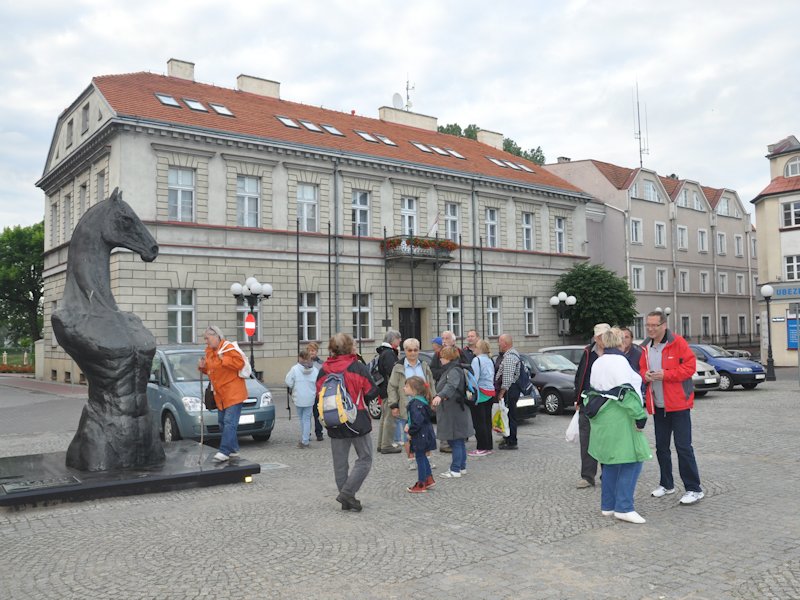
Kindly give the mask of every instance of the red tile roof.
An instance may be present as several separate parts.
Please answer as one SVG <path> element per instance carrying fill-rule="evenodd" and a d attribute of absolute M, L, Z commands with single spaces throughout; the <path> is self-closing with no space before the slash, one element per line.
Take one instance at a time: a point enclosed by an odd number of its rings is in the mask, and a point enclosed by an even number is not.
<path fill-rule="evenodd" d="M 639 169 L 631 169 L 596 160 L 591 160 L 598 170 L 618 189 L 623 190 L 628 188 L 633 182 Z"/>
<path fill-rule="evenodd" d="M 715 209 L 722 195 L 723 190 L 700 185 L 701 188 L 709 203 L 712 210 Z"/>
<path fill-rule="evenodd" d="M 800 191 L 800 177 L 788 177 L 778 176 L 771 181 L 769 185 L 760 192 L 751 202 L 755 203 L 758 200 L 767 196 Z"/>
<path fill-rule="evenodd" d="M 100 76 L 93 79 L 94 84 L 118 116 L 149 120 L 260 139 L 308 146 L 314 148 L 404 162 L 473 175 L 479 175 L 537 186 L 555 188 L 570 193 L 583 193 L 580 189 L 534 163 L 473 140 L 365 117 L 163 75 L 141 72 L 131 74 Z M 275 116 L 307 120 L 318 125 L 334 125 L 345 137 L 284 126 Z M 199 101 L 206 105 L 210 102 L 225 105 L 235 117 L 217 115 L 211 107 L 207 112 L 192 110 L 185 105 L 184 98 Z M 454 150 L 463 155 L 465 159 L 423 152 L 410 143 L 416 142 Z M 363 140 L 355 130 L 386 136 L 398 145 L 394 146 Z M 533 173 L 493 164 L 487 156 L 527 166 Z M 155 93 L 169 94 L 179 102 L 180 108 L 165 106 L 155 97 Z"/>
<path fill-rule="evenodd" d="M 670 199 L 674 201 L 678 191 L 681 186 L 684 182 L 683 180 L 677 179 L 670 177 L 659 176 L 659 180 L 660 180 L 668 195 Z"/>

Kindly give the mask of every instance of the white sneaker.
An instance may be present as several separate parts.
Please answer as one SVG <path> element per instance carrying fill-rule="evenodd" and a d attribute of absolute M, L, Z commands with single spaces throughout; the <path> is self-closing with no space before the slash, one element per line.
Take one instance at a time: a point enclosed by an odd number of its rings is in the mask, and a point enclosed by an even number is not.
<path fill-rule="evenodd" d="M 229 456 L 222 453 L 223 452 L 218 452 L 213 456 L 213 460 L 216 462 L 222 462 L 227 461 L 229 460 Z"/>
<path fill-rule="evenodd" d="M 680 504 L 686 505 L 690 505 L 695 503 L 704 497 L 704 492 L 700 491 L 699 492 L 691 491 L 687 491 L 680 500 Z"/>
<path fill-rule="evenodd" d="M 610 516 L 614 515 L 614 511 L 612 510 L 601 510 L 601 511 L 602 516 Z"/>
<path fill-rule="evenodd" d="M 461 475 L 465 475 L 467 474 L 467 470 L 468 469 L 465 468 L 461 469 L 460 473 Z"/>
<path fill-rule="evenodd" d="M 615 512 L 613 514 L 616 519 L 636 524 L 643 524 L 647 521 L 635 511 L 623 513 Z"/>
<path fill-rule="evenodd" d="M 444 478 L 460 478 L 462 473 L 458 472 L 449 471 L 442 473 L 440 476 Z"/>
<path fill-rule="evenodd" d="M 231 452 L 229 456 L 229 458 L 236 458 L 240 457 L 240 453 L 238 452 Z"/>
<path fill-rule="evenodd" d="M 651 494 L 652 497 L 660 498 L 666 495 L 673 494 L 676 492 L 675 488 L 667 489 L 662 486 L 658 486 Z"/>

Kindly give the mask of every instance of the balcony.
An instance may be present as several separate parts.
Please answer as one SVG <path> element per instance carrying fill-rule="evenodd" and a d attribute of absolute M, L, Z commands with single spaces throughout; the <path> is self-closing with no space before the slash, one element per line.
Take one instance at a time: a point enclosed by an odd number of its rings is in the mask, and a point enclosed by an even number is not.
<path fill-rule="evenodd" d="M 381 244 L 381 248 L 384 252 L 387 261 L 393 261 L 421 263 L 432 263 L 436 265 L 453 261 L 453 252 L 459 247 L 456 243 L 447 239 L 415 236 L 393 236 L 385 239 Z"/>

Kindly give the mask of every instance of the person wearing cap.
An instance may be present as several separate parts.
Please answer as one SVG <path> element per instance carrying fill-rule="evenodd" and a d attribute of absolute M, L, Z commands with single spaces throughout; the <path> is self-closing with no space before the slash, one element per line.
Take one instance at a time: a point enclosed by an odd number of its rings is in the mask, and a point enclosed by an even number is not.
<path fill-rule="evenodd" d="M 595 485 L 598 463 L 588 452 L 591 425 L 588 417 L 585 413 L 581 399 L 581 394 L 589 389 L 592 367 L 597 358 L 603 355 L 602 334 L 610 330 L 610 325 L 606 323 L 599 323 L 594 326 L 592 341 L 584 349 L 575 377 L 575 410 L 579 411 L 579 433 L 581 464 L 580 478 L 577 484 L 578 489 L 590 488 Z"/>

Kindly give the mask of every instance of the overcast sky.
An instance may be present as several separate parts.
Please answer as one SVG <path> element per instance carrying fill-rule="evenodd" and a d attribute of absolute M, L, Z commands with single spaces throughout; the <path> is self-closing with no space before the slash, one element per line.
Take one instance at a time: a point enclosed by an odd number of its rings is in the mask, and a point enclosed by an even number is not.
<path fill-rule="evenodd" d="M 765 146 L 792 134 L 800 136 L 800 2 L 793 0 L 705 2 L 701 0 L 565 1 L 406 0 L 402 2 L 350 0 L 286 0 L 223 2 L 218 0 L 58 1 L 27 0 L 0 4 L 3 33 L 0 45 L 0 226 L 32 224 L 44 216 L 44 195 L 34 184 L 41 176 L 57 117 L 89 84 L 93 76 L 141 71 L 165 73 L 169 57 L 194 62 L 196 80 L 232 88 L 240 72 L 279 81 L 284 99 L 377 117 L 378 106 L 391 105 L 394 92 L 405 94 L 406 78 L 411 79 L 413 111 L 437 117 L 440 123 L 476 124 L 514 139 L 525 149 L 541 146 L 549 163 L 562 156 L 597 159 L 628 167 L 638 167 L 638 142 L 634 139 L 633 92 L 637 80 L 643 115 L 646 105 L 649 147 L 643 166 L 711 186 L 735 189 L 750 213 L 750 201 L 770 180 Z"/>

